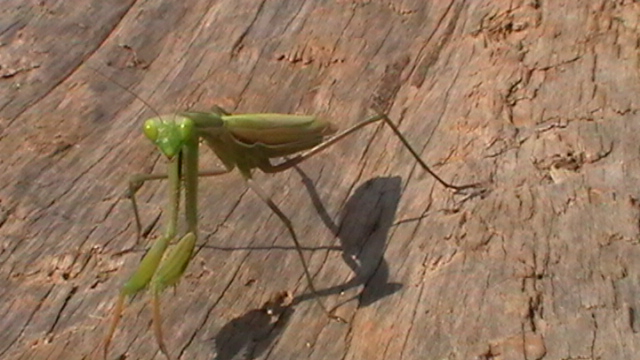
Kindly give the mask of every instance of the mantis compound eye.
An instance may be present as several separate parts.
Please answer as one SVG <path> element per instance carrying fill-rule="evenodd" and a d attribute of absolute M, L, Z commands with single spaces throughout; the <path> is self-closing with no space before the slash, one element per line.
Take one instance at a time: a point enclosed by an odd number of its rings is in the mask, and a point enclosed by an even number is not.
<path fill-rule="evenodd" d="M 183 121 L 179 123 L 178 128 L 180 135 L 183 141 L 185 141 L 192 137 L 193 135 L 194 129 L 193 131 L 194 126 L 193 121 L 189 120 L 190 119 L 186 119 Z"/>
<path fill-rule="evenodd" d="M 148 119 L 150 120 L 146 120 L 143 126 L 143 132 L 147 138 L 154 142 L 158 139 L 158 122 L 152 119 Z"/>

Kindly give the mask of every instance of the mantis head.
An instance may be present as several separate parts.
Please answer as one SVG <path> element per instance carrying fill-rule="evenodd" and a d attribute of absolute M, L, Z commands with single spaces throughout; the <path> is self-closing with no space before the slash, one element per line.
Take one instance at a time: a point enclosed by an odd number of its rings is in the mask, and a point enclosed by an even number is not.
<path fill-rule="evenodd" d="M 143 131 L 146 137 L 152 141 L 161 151 L 167 158 L 171 159 L 180 152 L 187 141 L 195 136 L 194 124 L 192 120 L 186 117 L 177 115 L 169 115 L 164 118 L 171 117 L 171 121 L 163 120 L 164 117 L 156 117 L 146 120 L 143 126 Z"/>

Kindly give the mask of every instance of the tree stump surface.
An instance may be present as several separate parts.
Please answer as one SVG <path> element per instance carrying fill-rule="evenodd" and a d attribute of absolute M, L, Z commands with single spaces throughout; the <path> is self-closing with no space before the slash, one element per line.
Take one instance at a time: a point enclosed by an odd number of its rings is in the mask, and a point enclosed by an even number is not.
<path fill-rule="evenodd" d="M 374 114 L 372 105 L 388 113 L 413 146 L 443 179 L 458 184 L 484 182 L 487 191 L 475 196 L 446 189 L 425 173 L 387 127 L 371 125 L 294 169 L 274 175 L 256 174 L 256 180 L 292 220 L 324 303 L 349 322 L 345 324 L 328 319 L 309 294 L 299 259 L 285 227 L 236 174 L 201 179 L 199 195 L 200 236 L 198 250 L 179 285 L 162 294 L 165 340 L 173 359 L 474 359 L 636 359 L 640 351 L 640 275 L 640 182 L 638 102 L 640 4 L 630 1 L 356 1 L 175 1 L 9 1 L 5 0 L 0 35 L 0 339 L 1 359 L 98 359 L 118 290 L 164 227 L 165 182 L 146 183 L 137 196 L 149 238 L 136 246 L 135 223 L 125 191 L 131 173 L 164 171 L 167 162 L 139 131 L 144 118 L 185 109 L 206 110 L 217 104 L 235 113 L 267 112 L 317 114 L 343 129 Z M 110 349 L 109 359 L 163 359 L 151 331 L 149 298 L 145 293 L 129 302 Z M 294 304 L 267 315 L 264 304 L 288 291 Z M 213 154 L 202 146 L 201 168 L 218 164 Z"/>

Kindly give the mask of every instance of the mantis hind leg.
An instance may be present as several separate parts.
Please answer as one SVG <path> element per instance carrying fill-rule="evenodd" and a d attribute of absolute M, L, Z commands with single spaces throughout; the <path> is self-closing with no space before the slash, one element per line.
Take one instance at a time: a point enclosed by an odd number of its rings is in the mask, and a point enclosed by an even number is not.
<path fill-rule="evenodd" d="M 330 311 L 326 307 L 319 299 L 319 295 L 313 283 L 313 280 L 308 268 L 306 261 L 302 252 L 301 247 L 294 229 L 290 220 L 280 209 L 267 194 L 263 191 L 261 187 L 250 178 L 246 178 L 247 184 L 252 191 L 257 194 L 264 203 L 276 214 L 283 223 L 289 232 L 294 242 L 297 253 L 303 266 L 305 276 L 307 280 L 310 289 L 317 303 L 330 318 L 343 322 L 347 322 L 345 320 L 335 315 Z"/>
<path fill-rule="evenodd" d="M 217 115 L 221 115 L 228 116 L 232 114 L 221 107 L 217 105 L 214 105 L 211 110 L 211 112 L 217 114 Z"/>
<path fill-rule="evenodd" d="M 382 121 L 391 128 L 394 133 L 423 169 L 436 179 L 442 186 L 458 191 L 473 188 L 477 188 L 481 185 L 477 183 L 462 185 L 456 185 L 445 181 L 438 175 L 424 162 L 420 156 L 407 141 L 394 123 L 385 114 L 379 114 L 375 116 L 356 124 L 349 128 L 335 135 L 329 139 L 314 147 L 304 153 L 276 165 L 266 162 L 260 165 L 260 169 L 266 173 L 274 173 L 286 170 L 308 159 L 333 145 L 344 138 L 362 128 L 370 124 Z"/>

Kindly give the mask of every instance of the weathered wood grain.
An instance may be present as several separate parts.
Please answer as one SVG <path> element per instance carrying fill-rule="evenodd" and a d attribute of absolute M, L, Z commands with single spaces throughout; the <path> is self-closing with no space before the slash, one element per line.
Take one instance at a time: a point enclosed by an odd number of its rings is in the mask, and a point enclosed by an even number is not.
<path fill-rule="evenodd" d="M 140 123 L 154 111 L 88 67 L 96 68 L 148 101 L 159 112 L 209 108 L 216 103 L 235 112 L 314 113 L 332 119 L 343 128 L 371 115 L 370 105 L 380 103 L 443 178 L 459 183 L 490 181 L 487 195 L 468 199 L 445 190 L 419 169 L 388 129 L 372 126 L 302 165 L 299 171 L 256 177 L 292 219 L 325 302 L 350 321 L 345 325 L 328 320 L 308 296 L 302 271 L 286 230 L 253 193 L 246 190 L 238 174 L 202 181 L 200 211 L 202 246 L 178 288 L 163 295 L 167 344 L 174 357 L 182 359 L 635 359 L 640 352 L 639 275 L 640 173 L 638 123 L 640 5 L 632 1 L 489 1 L 355 0 L 319 1 L 193 0 L 186 5 L 176 1 L 4 1 L 0 26 L 0 349 L 1 359 L 97 359 L 118 287 L 138 263 L 143 251 L 114 256 L 136 242 L 131 206 L 123 196 L 129 174 L 164 170 L 164 160 L 140 134 Z M 113 359 L 162 359 L 149 328 L 150 313 L 144 296 L 129 305 L 110 351 Z M 141 190 L 142 214 L 154 237 L 162 226 L 163 184 L 149 183 Z M 283 290 L 295 295 L 295 305 L 277 317 L 266 316 L 261 305 Z M 213 156 L 204 150 L 203 165 L 216 164 Z"/>

